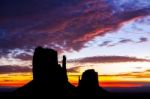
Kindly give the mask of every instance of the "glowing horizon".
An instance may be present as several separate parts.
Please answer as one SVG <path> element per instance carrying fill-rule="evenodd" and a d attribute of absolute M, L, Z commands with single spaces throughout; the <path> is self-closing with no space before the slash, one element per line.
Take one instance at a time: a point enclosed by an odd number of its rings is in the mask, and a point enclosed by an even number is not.
<path fill-rule="evenodd" d="M 116 73 L 113 74 L 113 73 L 109 72 L 104 73 L 103 69 L 106 70 L 107 70 L 105 64 L 106 66 L 106 62 L 103 67 L 102 63 L 99 68 L 100 69 L 96 69 L 99 67 L 97 66 L 90 68 L 82 68 L 82 66 L 77 69 L 78 72 L 68 72 L 68 76 L 69 80 L 73 85 L 77 86 L 79 78 L 79 77 L 81 78 L 83 72 L 88 69 L 94 69 L 98 72 L 99 76 L 99 80 L 101 88 L 102 87 L 126 87 L 124 88 L 131 87 L 139 87 L 150 86 L 150 73 L 148 70 L 147 72 L 147 67 L 150 63 L 148 62 L 141 62 L 141 64 L 146 64 L 144 65 L 146 66 L 142 65 L 142 69 L 141 67 L 138 67 L 140 62 L 126 62 L 128 63 L 124 63 L 124 65 L 129 67 L 129 69 L 135 67 L 133 68 L 141 69 L 141 70 L 132 69 L 135 71 L 122 72 L 123 71 Z M 24 85 L 30 81 L 32 80 L 32 73 L 30 72 L 25 72 L 23 73 L 19 73 L 1 74 L 0 77 L 0 87 L 19 87 Z M 109 64 L 112 64 L 113 68 L 115 70 L 112 71 L 120 69 L 117 67 L 119 66 L 113 66 L 115 64 L 122 64 L 123 66 L 123 63 L 107 63 L 107 64 L 110 69 L 111 65 Z M 131 66 L 131 67 L 129 66 L 134 64 L 138 64 L 138 66 Z M 103 72 L 103 73 L 101 72 L 102 70 Z M 126 65 L 129 64 L 131 65 Z M 87 65 L 86 63 L 85 65 Z M 100 71 L 97 71 L 98 70 Z"/>

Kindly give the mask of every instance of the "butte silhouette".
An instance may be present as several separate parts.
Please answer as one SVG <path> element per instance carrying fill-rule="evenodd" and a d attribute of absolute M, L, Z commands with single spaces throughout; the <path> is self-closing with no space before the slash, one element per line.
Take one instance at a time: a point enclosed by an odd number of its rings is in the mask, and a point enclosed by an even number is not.
<path fill-rule="evenodd" d="M 16 96 L 31 97 L 29 96 L 35 97 L 39 96 L 50 97 L 70 97 L 74 96 L 74 93 L 75 87 L 68 82 L 67 74 L 66 69 L 66 58 L 67 57 L 63 56 L 63 63 L 62 67 L 58 64 L 57 51 L 56 51 L 52 49 L 45 48 L 39 47 L 38 46 L 35 50 L 33 57 L 33 63 L 32 61 L 33 69 L 33 80 L 29 82 L 29 83 L 22 87 L 18 89 L 14 92 Z"/>
<path fill-rule="evenodd" d="M 99 87 L 98 75 L 99 74 L 92 69 L 88 69 L 90 70 L 85 70 L 87 71 L 83 72 L 81 81 L 79 78 L 78 91 L 77 95 L 80 97 L 92 97 L 90 98 L 95 97 L 93 98 L 98 97 L 96 98 L 104 97 L 108 96 L 108 92 L 103 89 L 104 88 Z"/>
<path fill-rule="evenodd" d="M 67 57 L 63 56 L 62 65 L 58 64 L 58 56 L 57 51 L 47 48 L 37 47 L 35 50 L 32 63 L 33 67 L 32 72 L 33 70 L 33 80 L 28 83 L 22 87 L 19 88 L 15 91 L 12 93 L 16 96 L 23 97 L 56 97 L 54 98 L 63 97 L 70 97 L 68 98 L 75 97 L 100 97 L 105 96 L 109 93 L 103 89 L 100 86 L 99 88 L 98 73 L 93 70 L 88 70 L 83 73 L 81 81 L 80 79 L 78 87 L 73 86 L 68 80 L 66 66 L 66 58 Z"/>

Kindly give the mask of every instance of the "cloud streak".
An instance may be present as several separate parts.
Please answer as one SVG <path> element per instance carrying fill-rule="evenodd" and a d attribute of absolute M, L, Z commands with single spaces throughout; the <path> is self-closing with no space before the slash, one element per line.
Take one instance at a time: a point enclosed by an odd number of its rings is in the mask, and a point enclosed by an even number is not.
<path fill-rule="evenodd" d="M 17 73 L 30 72 L 31 72 L 31 68 L 26 66 L 27 67 L 15 66 L 11 66 L 8 65 L 4 66 L 0 66 L 0 74 L 4 74 Z"/>
<path fill-rule="evenodd" d="M 99 46 L 101 47 L 109 45 L 111 42 L 112 41 L 106 41 L 102 42 Z"/>
<path fill-rule="evenodd" d="M 146 37 L 141 37 L 137 40 L 139 41 L 131 40 L 133 39 L 124 38 L 120 38 L 122 39 L 114 43 L 112 41 L 108 40 L 107 40 L 103 42 L 98 46 L 103 47 L 111 47 L 116 46 L 122 44 L 131 43 L 135 44 L 138 43 L 142 43 L 147 42 L 150 40 Z"/>
<path fill-rule="evenodd" d="M 95 56 L 91 57 L 87 57 L 75 60 L 71 60 L 67 62 L 72 62 L 87 63 L 113 63 L 116 62 L 114 63 L 125 62 L 150 62 L 150 60 L 137 58 L 135 57 L 121 56 Z"/>
<path fill-rule="evenodd" d="M 67 71 L 67 72 L 72 73 L 79 73 L 79 71 L 80 67 L 70 67 L 72 68 L 68 68 Z"/>

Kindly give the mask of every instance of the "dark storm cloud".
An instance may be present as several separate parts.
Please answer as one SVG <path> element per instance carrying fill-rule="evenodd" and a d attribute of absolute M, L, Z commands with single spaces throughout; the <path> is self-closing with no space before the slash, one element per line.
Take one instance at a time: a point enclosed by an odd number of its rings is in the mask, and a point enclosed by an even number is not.
<path fill-rule="evenodd" d="M 4 66 L 0 66 L 0 74 L 4 74 L 7 73 L 5 74 L 16 73 L 29 72 L 31 72 L 31 68 L 29 67 L 13 66 L 8 65 Z"/>
<path fill-rule="evenodd" d="M 8 50 L 12 50 L 16 48 L 23 49 L 33 49 L 38 45 L 50 47 L 56 49 L 60 52 L 64 50 L 66 51 L 73 50 L 79 50 L 83 48 L 85 43 L 90 40 L 97 36 L 102 36 L 108 31 L 113 31 L 119 28 L 122 24 L 124 22 L 140 17 L 144 16 L 149 15 L 150 11 L 150 7 L 143 7 L 139 9 L 135 8 L 130 11 L 127 6 L 127 8 L 120 12 L 115 8 L 108 3 L 111 1 L 103 0 L 29 0 L 1 0 L 0 3 L 0 43 L 1 47 L 0 50 L 1 56 L 10 53 Z"/>
<path fill-rule="evenodd" d="M 150 62 L 150 60 L 137 58 L 135 57 L 121 56 L 95 56 L 91 57 L 87 57 L 75 60 L 71 60 L 67 62 L 72 62 L 87 63 L 111 63 L 116 62 L 114 63 L 121 62 Z"/>

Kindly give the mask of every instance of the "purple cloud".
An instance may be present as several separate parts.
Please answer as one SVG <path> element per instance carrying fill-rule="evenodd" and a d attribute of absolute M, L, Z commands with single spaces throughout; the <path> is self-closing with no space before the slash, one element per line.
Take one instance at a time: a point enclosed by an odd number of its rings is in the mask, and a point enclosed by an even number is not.
<path fill-rule="evenodd" d="M 149 41 L 148 40 L 148 38 L 144 37 L 141 37 L 137 43 L 141 43 Z"/>
<path fill-rule="evenodd" d="M 120 7 L 124 7 L 124 9 L 120 11 L 118 7 L 112 6 L 113 2 L 109 0 L 110 1 L 104 0 L 66 0 L 41 0 L 43 1 L 37 0 L 30 1 L 22 0 L 14 0 L 13 2 L 9 2 L 5 0 L 0 0 L 0 22 L 1 20 L 0 27 L 0 46 L 1 44 L 0 52 L 1 56 L 6 55 L 16 48 L 23 49 L 33 49 L 37 46 L 41 45 L 42 46 L 47 46 L 55 49 L 60 52 L 64 51 L 75 50 L 77 51 L 84 48 L 85 43 L 91 40 L 97 36 L 102 36 L 109 31 L 113 31 L 116 30 L 122 26 L 122 23 L 132 20 L 136 18 L 145 17 L 143 16 L 149 15 L 150 11 L 150 6 L 144 6 L 140 7 L 135 4 L 130 4 L 130 2 Z M 131 6 L 135 6 L 135 8 L 133 7 Z"/>
<path fill-rule="evenodd" d="M 106 41 L 102 42 L 99 46 L 101 47 L 109 45 L 110 42 L 111 44 L 111 41 Z"/>
<path fill-rule="evenodd" d="M 33 70 L 29 67 L 25 67 L 17 66 L 11 66 L 8 65 L 4 66 L 0 66 L 0 74 L 4 74 L 17 73 L 27 72 L 31 72 Z"/>
<path fill-rule="evenodd" d="M 123 56 L 94 56 L 92 57 L 87 57 L 75 60 L 68 60 L 68 62 L 72 62 L 87 63 L 111 63 L 116 62 L 114 63 L 123 62 L 150 62 L 150 60 L 133 57 Z"/>
<path fill-rule="evenodd" d="M 134 42 L 130 39 L 123 39 L 118 42 L 119 43 L 123 43 Z"/>

